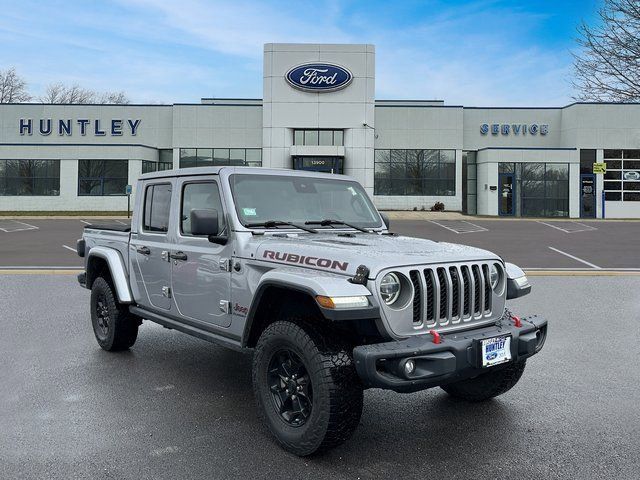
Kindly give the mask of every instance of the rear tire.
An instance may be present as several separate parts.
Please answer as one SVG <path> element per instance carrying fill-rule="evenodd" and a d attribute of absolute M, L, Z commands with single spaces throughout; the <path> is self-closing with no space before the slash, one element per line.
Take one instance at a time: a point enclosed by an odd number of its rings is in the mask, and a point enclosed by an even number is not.
<path fill-rule="evenodd" d="M 338 446 L 348 439 L 358 426 L 363 406 L 363 389 L 353 363 L 351 350 L 347 345 L 335 340 L 336 336 L 322 330 L 318 325 L 288 321 L 278 321 L 268 326 L 262 333 L 256 346 L 253 364 L 253 388 L 260 416 L 279 444 L 286 450 L 300 456 L 306 456 Z"/>
<path fill-rule="evenodd" d="M 441 386 L 441 388 L 451 396 L 470 402 L 480 402 L 485 401 L 500 395 L 508 391 L 515 386 L 520 379 L 524 371 L 527 362 L 523 360 L 519 362 L 512 363 L 501 369 L 485 373 L 477 377 Z"/>
<path fill-rule="evenodd" d="M 108 351 L 125 350 L 133 346 L 137 338 L 139 322 L 138 318 L 129 313 L 127 306 L 120 304 L 117 300 L 111 285 L 105 278 L 99 277 L 94 280 L 91 291 L 91 298 L 90 302 L 92 327 L 97 341 L 101 348 Z"/>

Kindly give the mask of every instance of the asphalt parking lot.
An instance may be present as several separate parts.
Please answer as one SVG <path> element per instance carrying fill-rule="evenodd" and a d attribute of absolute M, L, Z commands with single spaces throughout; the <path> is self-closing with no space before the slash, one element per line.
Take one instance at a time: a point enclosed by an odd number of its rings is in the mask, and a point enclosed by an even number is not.
<path fill-rule="evenodd" d="M 591 270 L 640 271 L 640 257 L 638 253 L 638 240 L 640 236 L 640 222 L 635 221 L 521 220 L 492 220 L 472 218 L 468 220 L 392 220 L 392 230 L 400 234 L 471 245 L 491 250 L 501 255 L 505 260 L 513 262 L 529 270 Z M 92 223 L 127 223 L 126 219 L 91 220 L 83 219 L 0 219 L 0 268 L 80 268 L 83 262 L 75 253 L 75 242 L 82 234 L 83 226 Z"/>
<path fill-rule="evenodd" d="M 89 323 L 88 291 L 79 288 L 73 275 L 0 275 L 0 432 L 0 478 L 64 479 L 265 478 L 354 479 L 363 478 L 599 478 L 622 479 L 637 478 L 640 463 L 637 448 L 640 431 L 639 389 L 640 325 L 638 321 L 640 276 L 534 277 L 532 294 L 511 304 L 519 314 L 540 313 L 550 320 L 549 338 L 543 351 L 531 360 L 520 383 L 511 392 L 480 406 L 452 400 L 438 388 L 406 396 L 378 390 L 366 391 L 364 412 L 359 429 L 346 445 L 325 454 L 303 460 L 286 453 L 273 443 L 258 420 L 253 404 L 250 377 L 250 357 L 144 322 L 137 344 L 129 351 L 115 354 L 102 351 L 95 342 Z"/>

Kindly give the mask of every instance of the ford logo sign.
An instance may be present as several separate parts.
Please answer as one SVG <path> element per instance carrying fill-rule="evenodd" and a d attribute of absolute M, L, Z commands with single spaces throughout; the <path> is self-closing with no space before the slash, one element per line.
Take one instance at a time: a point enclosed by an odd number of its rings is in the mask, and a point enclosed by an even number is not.
<path fill-rule="evenodd" d="M 352 73 L 347 69 L 338 65 L 326 63 L 309 63 L 296 66 L 292 68 L 286 73 L 285 78 L 289 84 L 298 89 L 311 92 L 326 92 L 335 91 L 344 88 L 349 85 L 353 78 Z"/>
<path fill-rule="evenodd" d="M 625 171 L 623 175 L 624 180 L 640 180 L 640 172 L 636 171 Z"/>

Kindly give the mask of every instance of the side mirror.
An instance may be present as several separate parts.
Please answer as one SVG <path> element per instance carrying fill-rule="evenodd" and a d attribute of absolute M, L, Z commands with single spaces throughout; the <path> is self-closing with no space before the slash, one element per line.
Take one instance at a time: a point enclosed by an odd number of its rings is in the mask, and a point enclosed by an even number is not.
<path fill-rule="evenodd" d="M 191 231 L 192 235 L 209 236 L 217 236 L 219 232 L 219 226 L 218 211 L 214 209 L 194 209 L 190 211 Z"/>
<path fill-rule="evenodd" d="M 390 227 L 390 220 L 387 214 L 383 213 L 384 212 L 379 212 L 382 219 L 387 229 L 391 228 Z"/>
<path fill-rule="evenodd" d="M 530 293 L 531 291 L 531 286 L 523 270 L 514 264 L 510 263 L 505 263 L 507 279 L 507 300 L 521 297 Z"/>

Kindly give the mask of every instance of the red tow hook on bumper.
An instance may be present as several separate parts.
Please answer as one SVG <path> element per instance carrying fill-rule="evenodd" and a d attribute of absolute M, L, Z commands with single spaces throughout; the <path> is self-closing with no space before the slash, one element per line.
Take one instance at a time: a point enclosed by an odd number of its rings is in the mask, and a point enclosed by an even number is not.
<path fill-rule="evenodd" d="M 511 314 L 510 316 L 514 323 L 514 325 L 516 328 L 520 328 L 522 327 L 522 323 L 520 317 Z"/>
<path fill-rule="evenodd" d="M 434 344 L 440 344 L 441 342 L 441 337 L 439 333 L 435 330 L 434 331 L 433 329 L 429 331 L 429 335 L 430 333 L 433 337 L 433 340 L 432 340 Z"/>

